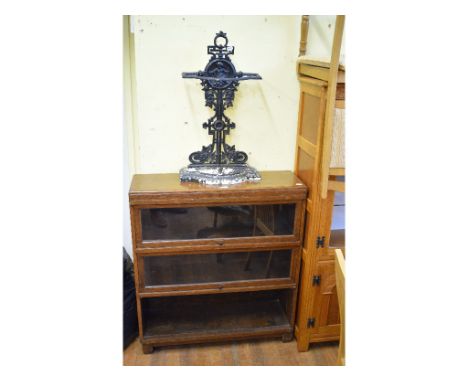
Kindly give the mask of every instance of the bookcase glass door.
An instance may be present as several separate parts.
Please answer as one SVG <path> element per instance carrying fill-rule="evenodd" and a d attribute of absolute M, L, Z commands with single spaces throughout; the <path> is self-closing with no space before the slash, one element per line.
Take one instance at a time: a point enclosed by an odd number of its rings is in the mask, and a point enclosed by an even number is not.
<path fill-rule="evenodd" d="M 269 205 L 239 205 L 179 208 L 161 208 L 141 209 L 142 241 L 173 240 L 187 240 L 217 238 L 250 237 L 255 236 L 292 235 L 294 231 L 294 224 L 295 204 L 273 204 Z"/>
<path fill-rule="evenodd" d="M 256 280 L 279 278 L 289 278 L 292 250 L 278 250 L 224 253 L 196 254 L 149 256 L 143 256 L 144 279 L 143 279 L 144 287 L 153 287 L 166 285 L 195 284 Z"/>

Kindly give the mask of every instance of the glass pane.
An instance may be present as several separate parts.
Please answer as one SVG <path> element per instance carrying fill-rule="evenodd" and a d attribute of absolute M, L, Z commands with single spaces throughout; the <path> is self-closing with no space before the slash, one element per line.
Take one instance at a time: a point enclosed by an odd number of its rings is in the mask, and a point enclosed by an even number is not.
<path fill-rule="evenodd" d="M 141 209 L 142 229 L 142 240 L 182 240 L 237 237 L 280 235 L 288 235 L 293 234 L 295 204 L 282 204 L 278 205 L 215 206 L 211 207 Z"/>
<path fill-rule="evenodd" d="M 334 203 L 332 217 L 332 222 L 330 240 L 330 247 L 335 247 L 337 248 L 345 246 L 345 194 L 341 192 L 335 192 L 334 199 Z"/>
<path fill-rule="evenodd" d="M 230 281 L 252 280 L 274 278 L 288 278 L 290 272 L 291 250 L 274 250 L 276 251 L 246 252 L 212 254 L 161 256 L 144 256 L 144 280 L 145 286 L 171 285 L 177 284 L 208 283 Z"/>

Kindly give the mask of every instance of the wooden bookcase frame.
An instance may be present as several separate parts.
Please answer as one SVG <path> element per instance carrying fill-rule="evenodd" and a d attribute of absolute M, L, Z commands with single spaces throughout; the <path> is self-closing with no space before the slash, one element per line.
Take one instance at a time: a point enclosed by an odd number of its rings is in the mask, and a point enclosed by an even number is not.
<path fill-rule="evenodd" d="M 135 175 L 129 194 L 131 214 L 138 319 L 140 339 L 145 353 L 150 353 L 154 346 L 265 337 L 279 336 L 285 341 L 292 339 L 295 319 L 300 266 L 300 261 L 307 188 L 293 173 L 286 171 L 262 172 L 262 182 L 236 185 L 223 189 L 191 183 L 181 184 L 177 174 L 159 174 Z M 183 240 L 145 243 L 142 239 L 141 217 L 140 210 L 144 208 L 163 208 L 205 206 L 279 204 L 294 204 L 293 235 Z M 234 323 L 230 330 L 202 330 L 196 333 L 177 333 L 169 335 L 145 336 L 144 320 L 142 308 L 142 299 L 181 298 L 192 299 L 226 295 L 234 300 L 238 296 L 246 296 L 242 293 L 276 293 L 287 317 L 287 323 L 263 327 L 237 328 Z M 143 274 L 142 259 L 148 256 L 174 256 L 183 254 L 194 256 L 205 254 L 278 250 L 291 249 L 290 272 L 288 277 L 237 281 L 225 281 L 208 283 L 178 284 L 164 285 L 148 288 L 141 281 Z"/>

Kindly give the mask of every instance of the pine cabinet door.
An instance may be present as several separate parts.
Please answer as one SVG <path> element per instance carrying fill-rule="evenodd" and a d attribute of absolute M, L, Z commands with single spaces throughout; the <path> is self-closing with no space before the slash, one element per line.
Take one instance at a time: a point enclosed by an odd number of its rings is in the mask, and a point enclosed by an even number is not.
<path fill-rule="evenodd" d="M 339 308 L 336 287 L 336 281 L 334 265 L 334 260 L 318 261 L 317 269 L 317 273 L 320 277 L 319 285 L 316 285 L 316 295 L 315 302 L 312 309 L 314 317 L 312 317 L 313 323 L 310 334 L 312 335 L 311 341 L 322 339 L 329 337 L 339 337 L 340 327 Z"/>

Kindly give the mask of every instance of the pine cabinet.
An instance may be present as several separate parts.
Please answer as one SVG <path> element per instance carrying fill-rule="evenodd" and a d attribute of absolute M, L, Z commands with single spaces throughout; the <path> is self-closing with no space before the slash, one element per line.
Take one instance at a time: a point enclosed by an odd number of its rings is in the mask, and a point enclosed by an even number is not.
<path fill-rule="evenodd" d="M 329 89 L 330 65 L 303 59 L 298 62 L 298 77 L 300 84 L 300 98 L 296 150 L 295 174 L 305 183 L 309 190 L 306 206 L 306 220 L 303 250 L 301 256 L 302 269 L 301 274 L 301 284 L 298 302 L 298 315 L 295 327 L 295 332 L 299 351 L 306 351 L 312 342 L 338 340 L 340 335 L 339 309 L 336 289 L 334 252 L 336 247 L 344 250 L 344 148 L 342 136 L 344 128 L 344 99 L 345 95 L 344 68 L 338 67 L 336 92 L 334 102 L 335 119 L 330 140 L 326 137 L 325 130 L 327 109 L 330 105 Z M 327 153 L 334 153 L 330 161 L 325 158 Z M 322 194 L 325 185 L 326 193 Z M 322 171 L 325 165 L 326 171 Z"/>

